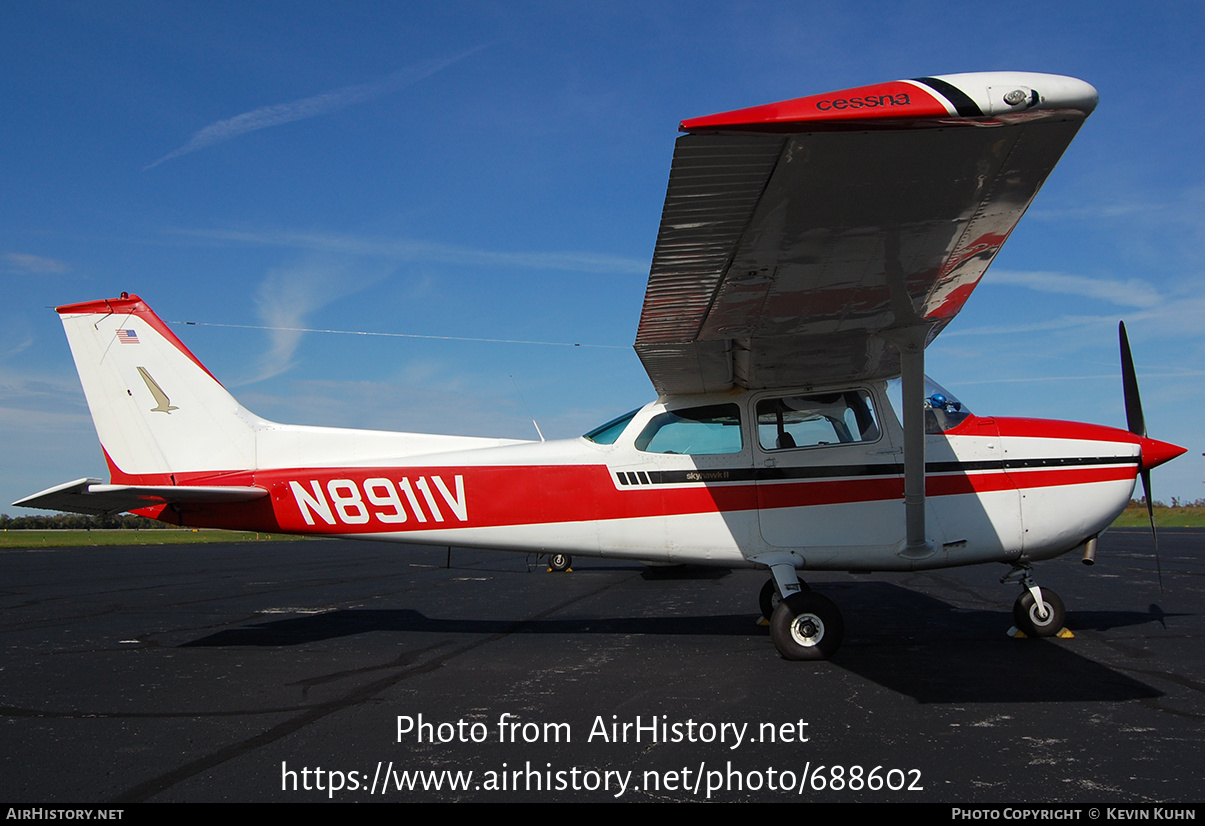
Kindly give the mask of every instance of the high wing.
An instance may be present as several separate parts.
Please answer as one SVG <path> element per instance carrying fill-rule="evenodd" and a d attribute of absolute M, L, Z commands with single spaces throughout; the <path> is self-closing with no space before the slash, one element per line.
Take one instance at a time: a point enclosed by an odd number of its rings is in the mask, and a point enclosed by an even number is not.
<path fill-rule="evenodd" d="M 1097 101 L 1096 89 L 1081 80 L 1053 75 L 1000 72 L 942 76 L 874 85 L 684 121 L 677 143 L 635 348 L 659 394 L 700 393 L 737 386 L 753 389 L 892 377 L 901 373 L 900 347 L 925 347 L 957 314 Z"/>

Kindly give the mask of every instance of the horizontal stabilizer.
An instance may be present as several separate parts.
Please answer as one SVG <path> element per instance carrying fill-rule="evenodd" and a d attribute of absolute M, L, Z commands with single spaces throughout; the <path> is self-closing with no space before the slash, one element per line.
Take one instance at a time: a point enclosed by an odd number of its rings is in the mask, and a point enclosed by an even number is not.
<path fill-rule="evenodd" d="M 53 487 L 15 502 L 14 506 L 28 507 L 99 516 L 110 515 L 132 510 L 166 504 L 218 504 L 248 502 L 268 495 L 265 489 L 247 486 L 141 486 L 105 484 L 97 478 L 84 478 Z"/>

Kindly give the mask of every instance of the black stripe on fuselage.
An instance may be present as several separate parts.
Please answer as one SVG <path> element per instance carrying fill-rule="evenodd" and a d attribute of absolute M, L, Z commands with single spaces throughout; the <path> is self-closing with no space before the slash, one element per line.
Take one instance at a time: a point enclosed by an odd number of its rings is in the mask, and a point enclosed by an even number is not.
<path fill-rule="evenodd" d="M 756 481 L 780 481 L 797 479 L 890 477 L 902 475 L 902 464 L 873 464 L 799 467 L 736 468 L 654 471 L 617 471 L 616 475 L 621 487 L 646 486 L 660 484 L 711 483 L 715 484 Z M 1059 457 L 959 462 L 926 462 L 926 474 L 943 474 L 1110 465 L 1139 464 L 1139 456 L 1125 457 Z"/>

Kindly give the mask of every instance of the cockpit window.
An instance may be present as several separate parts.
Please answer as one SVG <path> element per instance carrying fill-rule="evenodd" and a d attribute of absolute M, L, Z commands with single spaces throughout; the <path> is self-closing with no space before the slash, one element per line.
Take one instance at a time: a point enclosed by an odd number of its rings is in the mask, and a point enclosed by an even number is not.
<path fill-rule="evenodd" d="M 972 415 L 970 410 L 948 391 L 929 377 L 925 375 L 924 403 L 925 433 L 930 434 L 940 434 L 956 427 Z M 891 379 L 887 384 L 888 398 L 897 411 L 902 411 L 902 398 L 901 379 Z"/>
<path fill-rule="evenodd" d="M 735 404 L 720 404 L 668 411 L 653 418 L 637 437 L 635 443 L 636 449 L 650 453 L 696 455 L 709 455 L 739 453 L 743 448 L 739 406 Z"/>
<path fill-rule="evenodd" d="M 939 385 L 926 377 L 925 398 L 925 433 L 941 433 L 953 429 L 972 414 L 951 394 Z"/>
<path fill-rule="evenodd" d="M 757 405 L 758 439 L 762 448 L 769 451 L 878 440 L 880 434 L 870 394 L 861 389 L 833 393 L 804 395 L 763 399 Z"/>
<path fill-rule="evenodd" d="M 596 443 L 604 445 L 612 445 L 639 411 L 639 408 L 612 420 L 584 434 L 584 438 Z"/>

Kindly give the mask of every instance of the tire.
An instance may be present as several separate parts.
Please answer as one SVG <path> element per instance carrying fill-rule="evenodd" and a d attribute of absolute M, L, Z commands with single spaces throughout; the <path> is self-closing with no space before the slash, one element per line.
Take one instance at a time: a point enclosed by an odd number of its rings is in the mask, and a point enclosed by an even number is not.
<path fill-rule="evenodd" d="M 1040 589 L 1043 601 L 1050 610 L 1047 617 L 1038 617 L 1038 605 L 1032 594 L 1027 590 L 1018 598 L 1013 607 L 1014 622 L 1017 628 L 1028 636 L 1037 637 L 1055 637 L 1064 627 L 1066 615 L 1065 607 L 1060 597 L 1054 592 L 1048 589 Z"/>
<path fill-rule="evenodd" d="M 572 559 L 570 555 L 562 553 L 554 553 L 549 555 L 548 560 L 548 566 L 550 571 L 559 572 L 565 572 L 571 567 Z"/>
<path fill-rule="evenodd" d="M 759 595 L 759 606 L 762 613 L 762 617 L 768 620 L 772 617 L 774 612 L 781 600 L 776 581 L 772 576 L 768 581 L 764 584 Z M 805 581 L 799 580 L 800 589 L 803 594 L 811 590 Z"/>
<path fill-rule="evenodd" d="M 791 596 L 781 601 L 774 611 L 770 622 L 771 638 L 777 650 L 784 659 L 796 661 L 827 659 L 833 655 L 843 641 L 844 627 L 842 615 L 833 602 L 824 596 L 810 592 L 802 592 Z"/>

